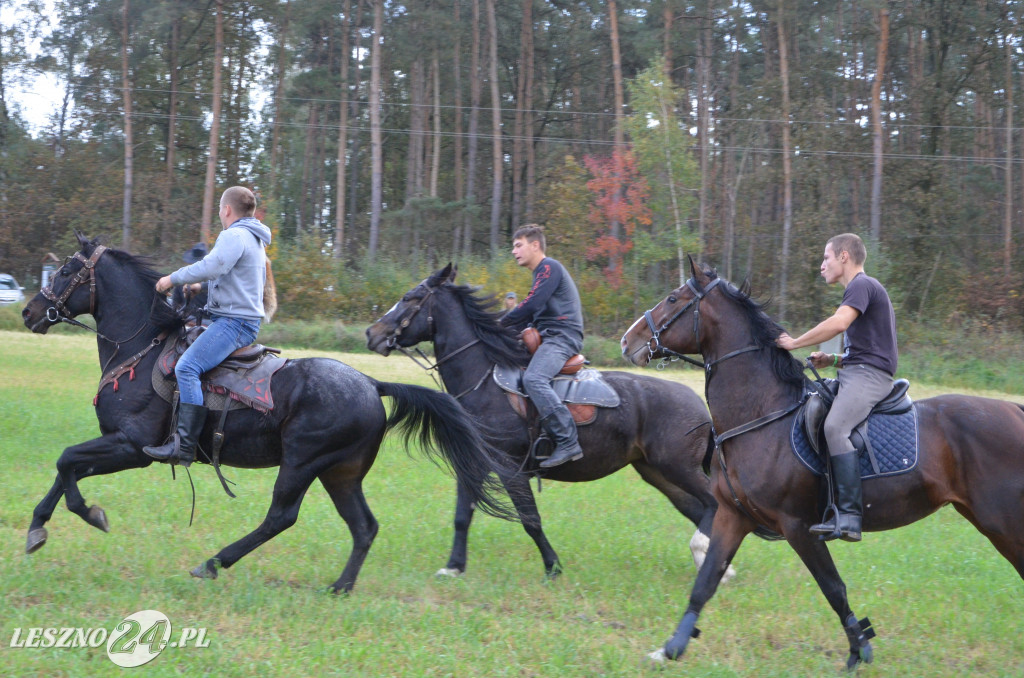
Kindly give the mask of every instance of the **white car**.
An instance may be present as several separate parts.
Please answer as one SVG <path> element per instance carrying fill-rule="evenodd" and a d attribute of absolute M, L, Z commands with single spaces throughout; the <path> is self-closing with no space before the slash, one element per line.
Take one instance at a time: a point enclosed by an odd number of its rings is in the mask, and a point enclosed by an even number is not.
<path fill-rule="evenodd" d="M 0 273 L 0 305 L 6 305 L 19 303 L 24 301 L 23 288 L 19 286 L 16 280 L 9 274 Z"/>

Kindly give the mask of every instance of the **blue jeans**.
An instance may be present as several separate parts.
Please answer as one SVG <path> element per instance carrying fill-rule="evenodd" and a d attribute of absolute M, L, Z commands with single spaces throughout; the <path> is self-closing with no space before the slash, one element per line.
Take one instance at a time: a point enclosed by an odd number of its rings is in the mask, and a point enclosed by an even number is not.
<path fill-rule="evenodd" d="M 180 394 L 180 402 L 195 405 L 203 405 L 203 394 L 200 379 L 201 374 L 213 369 L 235 350 L 253 343 L 260 329 L 260 321 L 215 315 L 210 324 L 184 353 L 174 367 Z"/>

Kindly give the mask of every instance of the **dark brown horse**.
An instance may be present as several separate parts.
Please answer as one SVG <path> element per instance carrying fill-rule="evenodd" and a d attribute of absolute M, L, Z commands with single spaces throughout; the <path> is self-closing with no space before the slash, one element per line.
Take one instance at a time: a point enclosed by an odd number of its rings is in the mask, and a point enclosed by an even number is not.
<path fill-rule="evenodd" d="M 485 510 L 511 518 L 491 473 L 505 471 L 491 461 L 504 458 L 490 449 L 476 431 L 475 422 L 451 396 L 418 386 L 379 382 L 338 361 L 321 358 L 290 360 L 274 374 L 275 407 L 265 414 L 248 408 L 230 411 L 224 422 L 223 465 L 244 468 L 279 468 L 268 513 L 259 527 L 191 570 L 194 577 L 211 578 L 296 522 L 303 498 L 314 481 L 319 480 L 353 535 L 352 551 L 341 575 L 330 587 L 339 593 L 351 590 L 379 528 L 363 494 L 362 481 L 374 463 L 385 432 L 395 427 L 419 438 L 423 451 L 457 473 L 460 490 L 468 493 Z M 105 513 L 99 506 L 88 506 L 77 484 L 85 478 L 148 466 L 154 461 L 142 452 L 142 446 L 159 444 L 168 431 L 172 407 L 156 393 L 150 375 L 161 351 L 151 349 L 182 331 L 182 321 L 153 289 L 159 276 L 143 259 L 97 244 L 76 231 L 81 248 L 55 274 L 51 286 L 35 296 L 22 311 L 25 326 L 42 335 L 52 326 L 88 312 L 95 318 L 100 366 L 107 374 L 121 374 L 117 388 L 103 381 L 94 403 L 102 436 L 64 449 L 57 462 L 57 476 L 51 488 L 34 510 L 25 548 L 29 554 L 44 546 L 48 537 L 45 526 L 63 495 L 69 509 L 95 528 L 110 531 Z M 209 450 L 220 412 L 210 411 L 200 442 L 200 450 Z M 380 397 L 389 396 L 396 406 L 389 418 Z"/>
<path fill-rule="evenodd" d="M 702 561 L 715 506 L 702 465 L 709 450 L 710 415 L 697 394 L 683 384 L 622 372 L 603 372 L 603 377 L 619 395 L 622 403 L 614 409 L 599 408 L 593 423 L 580 427 L 580 440 L 586 455 L 581 460 L 544 472 L 545 479 L 570 482 L 595 481 L 630 465 L 699 528 L 689 544 L 697 565 Z M 526 465 L 531 442 L 526 424 L 491 377 L 494 366 L 523 367 L 530 359 L 516 332 L 499 324 L 500 315 L 490 311 L 495 300 L 478 295 L 472 287 L 454 284 L 456 272 L 450 264 L 411 289 L 381 319 L 367 330 L 369 348 L 387 356 L 393 350 L 432 340 L 439 373 L 447 389 L 485 424 L 485 435 L 492 444 L 506 453 L 517 468 Z M 545 536 L 526 473 L 504 478 L 525 528 L 540 550 L 547 576 L 556 576 L 561 569 L 559 558 Z M 473 502 L 460 485 L 457 499 L 454 542 L 448 564 L 438 574 L 458 575 L 466 570 L 468 533 L 473 513 Z"/>
<path fill-rule="evenodd" d="M 719 443 L 712 466 L 712 489 L 720 505 L 713 524 L 709 552 L 694 584 L 687 609 L 674 635 L 657 655 L 677 660 L 685 651 L 702 608 L 716 590 L 720 573 L 728 566 L 744 538 L 759 526 L 781 533 L 803 561 L 840 620 L 849 640 L 848 668 L 873 657 L 868 626 L 859 622 L 848 604 L 846 589 L 825 543 L 807 532 L 810 525 L 819 521 L 819 479 L 805 468 L 789 449 L 794 405 L 802 399 L 807 385 L 800 362 L 774 343 L 782 330 L 746 293 L 718 277 L 712 269 L 696 267 L 691 260 L 692 278 L 634 323 L 622 338 L 622 353 L 637 366 L 667 354 L 700 354 L 706 366 L 706 393 Z M 882 531 L 911 524 L 949 503 L 975 526 L 1024 577 L 1024 406 L 999 400 L 957 395 L 948 395 L 917 401 L 920 458 L 917 467 L 904 473 L 864 481 L 864 531 Z"/>

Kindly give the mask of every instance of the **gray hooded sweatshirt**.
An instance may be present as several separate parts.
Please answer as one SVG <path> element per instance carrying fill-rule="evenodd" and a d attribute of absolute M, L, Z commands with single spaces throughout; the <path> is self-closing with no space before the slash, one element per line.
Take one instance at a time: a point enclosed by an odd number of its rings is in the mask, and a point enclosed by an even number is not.
<path fill-rule="evenodd" d="M 263 295 L 266 278 L 266 264 L 265 247 L 271 243 L 271 233 L 269 228 L 253 217 L 244 217 L 222 230 L 209 254 L 198 262 L 181 268 L 170 275 L 172 284 L 178 285 L 209 281 L 207 312 L 214 315 L 259 320 L 264 317 L 263 304 Z"/>

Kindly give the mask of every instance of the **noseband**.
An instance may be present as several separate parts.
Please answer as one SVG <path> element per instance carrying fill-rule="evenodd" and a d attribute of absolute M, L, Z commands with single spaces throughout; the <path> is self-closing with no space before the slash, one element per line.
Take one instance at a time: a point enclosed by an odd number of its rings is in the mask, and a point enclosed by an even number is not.
<path fill-rule="evenodd" d="M 48 321 L 55 323 L 66 318 L 70 320 L 70 316 L 66 312 L 65 303 L 72 293 L 88 279 L 90 287 L 90 303 L 89 312 L 91 316 L 94 312 L 96 288 L 95 267 L 98 261 L 107 248 L 102 245 L 97 245 L 90 257 L 86 259 L 81 252 L 75 252 L 72 258 L 81 261 L 83 265 L 64 291 L 59 297 L 53 292 L 52 284 L 42 288 L 39 292 L 46 298 L 55 304 L 46 310 L 46 316 Z"/>
<path fill-rule="evenodd" d="M 660 334 L 666 330 L 678 319 L 692 307 L 694 318 L 694 335 L 697 341 L 699 352 L 700 340 L 700 321 L 699 304 L 704 297 L 721 282 L 722 278 L 715 278 L 703 291 L 697 287 L 692 277 L 684 285 L 689 288 L 695 297 L 680 309 L 660 326 L 656 328 L 651 310 L 644 311 L 644 318 L 652 335 L 648 343 L 648 348 L 651 360 L 657 356 L 668 356 L 679 359 L 705 369 L 705 364 L 690 357 L 665 347 L 660 340 Z"/>

